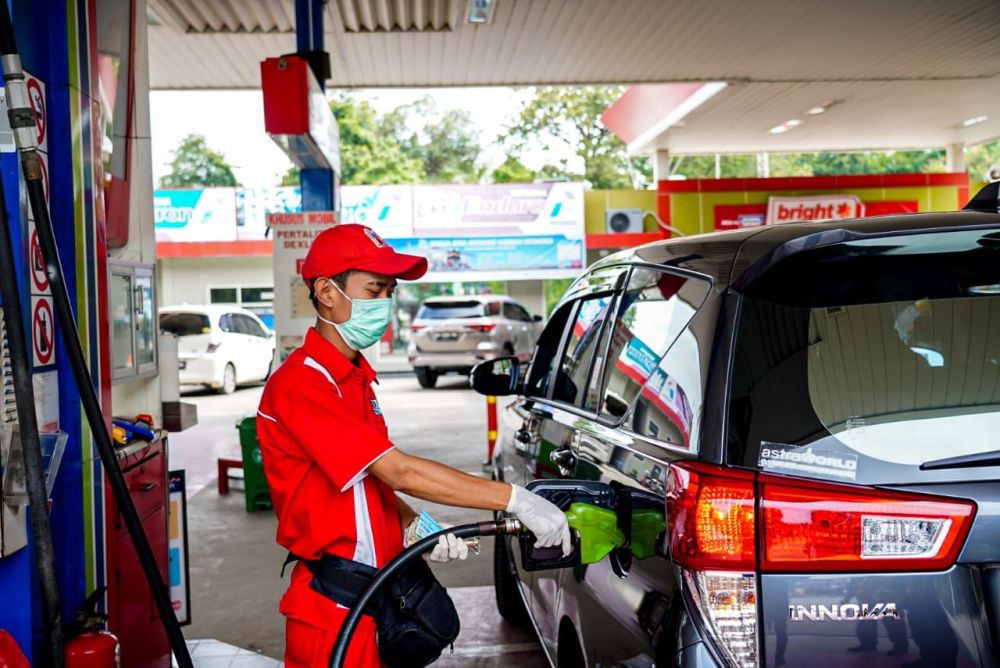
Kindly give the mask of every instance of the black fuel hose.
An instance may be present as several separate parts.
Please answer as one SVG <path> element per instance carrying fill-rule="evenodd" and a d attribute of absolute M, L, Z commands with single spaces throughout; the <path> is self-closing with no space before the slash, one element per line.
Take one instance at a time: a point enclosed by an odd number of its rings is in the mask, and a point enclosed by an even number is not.
<path fill-rule="evenodd" d="M 82 347 L 66 285 L 45 197 L 42 171 L 34 136 L 34 113 L 30 107 L 9 9 L 6 2 L 0 2 L 0 61 L 2 65 L 8 113 L 26 184 L 30 206 L 34 216 L 41 251 L 50 283 L 56 320 L 63 334 L 63 342 L 85 414 L 107 478 L 145 577 L 172 651 L 180 668 L 193 668 L 193 664 L 169 596 L 169 590 L 163 578 L 121 470 Z"/>
<path fill-rule="evenodd" d="M 15 270 L 13 245 L 2 181 L 0 177 L 0 297 L 3 303 L 3 322 L 6 332 L 12 368 L 18 427 L 25 472 L 30 511 L 30 523 L 36 566 L 40 587 L 43 628 L 48 644 L 48 665 L 58 668 L 63 665 L 64 643 L 55 566 L 55 557 L 49 516 L 43 466 L 43 456 L 40 445 L 30 364 L 30 354 L 21 315 L 21 304 Z"/>
<path fill-rule="evenodd" d="M 344 621 L 338 634 L 329 663 L 330 668 L 342 668 L 346 657 L 347 648 L 368 603 L 396 573 L 410 562 L 437 545 L 440 536 L 452 534 L 461 539 L 478 536 L 485 536 L 517 533 L 522 528 L 519 521 L 511 519 L 472 523 L 448 528 L 428 536 L 407 548 L 382 568 L 375 576 L 352 607 Z"/>

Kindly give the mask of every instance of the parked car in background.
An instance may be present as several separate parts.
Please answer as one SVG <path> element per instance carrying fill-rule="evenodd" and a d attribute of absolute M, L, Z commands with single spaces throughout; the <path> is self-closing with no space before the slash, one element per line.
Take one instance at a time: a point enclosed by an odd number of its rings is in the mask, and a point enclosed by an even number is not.
<path fill-rule="evenodd" d="M 178 336 L 179 383 L 205 385 L 225 394 L 233 393 L 239 384 L 263 381 L 269 376 L 275 349 L 275 336 L 254 313 L 238 307 L 219 305 L 183 305 L 160 308 L 159 313 L 159 330 Z"/>
<path fill-rule="evenodd" d="M 541 328 L 541 316 L 532 316 L 523 305 L 507 296 L 499 295 L 443 297 L 429 298 L 421 305 L 412 322 L 408 358 L 421 386 L 433 389 L 439 376 L 448 373 L 468 374 L 475 365 L 482 361 L 502 356 L 515 356 L 527 361 Z"/>
<path fill-rule="evenodd" d="M 596 563 L 552 570 L 529 570 L 514 538 L 498 537 L 495 552 L 495 596 L 502 616 L 516 622 L 532 621 L 552 664 L 756 668 L 762 666 L 960 667 L 1000 665 L 1000 541 L 1000 218 L 996 183 L 958 213 L 920 214 L 823 223 L 779 225 L 649 244 L 603 258 L 573 285 L 554 311 L 526 370 L 518 360 L 494 359 L 475 368 L 472 385 L 481 393 L 516 395 L 502 415 L 492 476 L 519 485 L 606 485 L 624 541 Z"/>

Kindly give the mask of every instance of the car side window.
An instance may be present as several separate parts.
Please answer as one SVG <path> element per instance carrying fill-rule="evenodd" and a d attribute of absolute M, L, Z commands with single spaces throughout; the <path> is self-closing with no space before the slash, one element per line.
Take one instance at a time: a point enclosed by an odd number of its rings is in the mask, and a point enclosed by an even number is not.
<path fill-rule="evenodd" d="M 664 412 L 674 423 L 687 426 L 675 430 L 687 434 L 690 430 L 690 407 L 685 408 L 685 393 L 677 387 L 678 379 L 668 370 L 672 348 L 708 295 L 710 284 L 707 280 L 639 266 L 633 272 L 622 297 L 608 347 L 607 362 L 603 371 L 601 415 L 614 420 L 624 417 L 638 401 L 645 401 L 647 410 Z M 641 433 L 662 439 L 670 429 L 661 421 Z"/>
<path fill-rule="evenodd" d="M 487 316 L 499 316 L 501 313 L 501 307 L 500 302 L 492 301 L 485 304 L 485 311 Z"/>
<path fill-rule="evenodd" d="M 242 327 L 243 332 L 259 338 L 266 338 L 266 334 L 259 324 L 251 318 L 242 314 L 236 314 L 235 318 L 236 318 L 238 325 Z"/>
<path fill-rule="evenodd" d="M 570 315 L 575 308 L 575 302 L 570 302 L 562 305 L 556 309 L 539 338 L 532 358 L 529 376 L 525 391 L 526 396 L 546 397 L 548 393 L 548 388 L 555 371 L 558 353 L 564 334 L 565 327 Z"/>
<path fill-rule="evenodd" d="M 523 322 L 530 322 L 533 320 L 531 316 L 524 307 L 518 304 L 511 304 L 512 308 L 515 315 L 515 319 L 519 320 Z"/>
<path fill-rule="evenodd" d="M 521 321 L 529 320 L 526 311 L 518 305 L 511 302 L 503 302 L 503 313 L 504 317 L 510 320 Z"/>
<path fill-rule="evenodd" d="M 613 301 L 613 292 L 581 299 L 573 319 L 568 338 L 558 366 L 558 372 L 552 395 L 553 400 L 578 405 L 585 393 L 589 394 L 590 390 L 588 383 L 598 381 L 597 377 L 591 380 L 591 368 L 601 335 L 603 325 L 607 321 Z"/>
<path fill-rule="evenodd" d="M 219 327 L 222 332 L 229 333 L 237 333 L 238 331 L 234 318 L 234 314 L 225 313 L 219 318 Z"/>

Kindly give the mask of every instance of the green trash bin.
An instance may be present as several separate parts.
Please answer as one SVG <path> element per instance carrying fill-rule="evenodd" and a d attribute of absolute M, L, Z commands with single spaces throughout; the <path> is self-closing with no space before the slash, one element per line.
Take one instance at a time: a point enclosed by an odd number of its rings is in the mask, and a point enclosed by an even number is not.
<path fill-rule="evenodd" d="M 242 455 L 244 477 L 245 499 L 247 512 L 272 508 L 269 490 L 263 467 L 261 451 L 256 434 L 256 417 L 247 417 L 239 421 L 236 426 L 239 432 Z"/>

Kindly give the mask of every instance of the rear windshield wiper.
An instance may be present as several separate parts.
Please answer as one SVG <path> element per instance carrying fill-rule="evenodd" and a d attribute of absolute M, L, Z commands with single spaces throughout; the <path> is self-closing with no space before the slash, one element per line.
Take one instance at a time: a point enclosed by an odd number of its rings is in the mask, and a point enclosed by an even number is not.
<path fill-rule="evenodd" d="M 934 460 L 922 463 L 919 468 L 922 470 L 936 470 L 970 468 L 994 466 L 1000 466 L 1000 450 L 991 451 Z"/>

